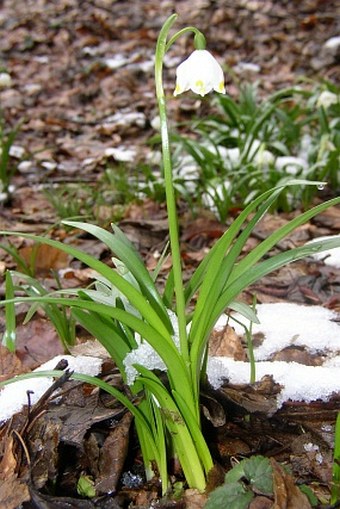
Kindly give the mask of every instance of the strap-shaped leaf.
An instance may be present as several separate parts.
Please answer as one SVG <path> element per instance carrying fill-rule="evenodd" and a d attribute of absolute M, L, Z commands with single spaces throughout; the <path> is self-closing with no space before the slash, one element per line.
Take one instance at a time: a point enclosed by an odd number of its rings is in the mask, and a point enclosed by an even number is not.
<path fill-rule="evenodd" d="M 213 327 L 215 322 L 223 311 L 236 296 L 240 294 L 243 290 L 266 275 L 278 269 L 283 266 L 316 253 L 339 247 L 340 247 L 340 235 L 333 239 L 316 241 L 311 244 L 292 249 L 286 252 L 280 253 L 264 261 L 257 264 L 242 274 L 235 280 L 224 290 L 219 299 L 211 319 L 210 327 Z"/>
<path fill-rule="evenodd" d="M 145 266 L 139 254 L 126 236 L 116 225 L 112 225 L 114 233 L 113 234 L 95 225 L 82 222 L 64 221 L 63 223 L 69 226 L 84 230 L 103 242 L 124 264 L 138 282 L 143 294 L 148 300 L 153 308 L 158 314 L 170 333 L 173 329 L 167 312 L 160 295 L 151 276 Z"/>
<path fill-rule="evenodd" d="M 175 452 L 177 455 L 183 470 L 186 479 L 189 485 L 203 491 L 206 483 L 205 478 L 200 459 L 198 455 L 196 447 L 187 425 L 174 400 L 157 376 L 142 366 L 135 365 L 136 369 L 142 374 L 139 379 L 146 388 L 152 393 L 159 403 L 162 414 L 174 445 Z"/>
<path fill-rule="evenodd" d="M 246 207 L 233 222 L 228 229 L 214 245 L 198 266 L 187 285 L 185 291 L 186 302 L 188 302 L 192 296 L 199 288 L 206 272 L 210 269 L 210 273 L 215 274 L 217 269 L 220 270 L 220 265 L 227 251 L 236 237 L 240 232 L 245 222 L 251 213 L 262 203 L 269 198 L 270 202 L 274 200 L 277 195 L 284 189 L 285 184 L 274 189 L 269 190 L 259 196 Z M 292 183 L 287 185 L 294 185 L 297 181 L 292 181 Z M 273 200 L 270 198 L 274 195 Z"/>
<path fill-rule="evenodd" d="M 280 228 L 263 241 L 257 246 L 249 252 L 249 254 L 242 259 L 234 269 L 228 282 L 230 284 L 246 271 L 265 255 L 269 252 L 272 247 L 273 247 L 295 229 L 308 221 L 328 208 L 336 205 L 340 203 L 340 197 L 337 197 L 316 206 L 309 210 L 299 215 Z"/>
<path fill-rule="evenodd" d="M 4 301 L 0 303 L 4 305 L 13 302 L 17 303 L 22 302 L 26 303 L 39 302 L 50 304 L 58 304 L 74 308 L 78 308 L 100 314 L 109 316 L 126 325 L 139 334 L 143 339 L 149 343 L 162 359 L 167 368 L 169 379 L 173 388 L 179 390 L 188 401 L 192 401 L 192 394 L 190 376 L 189 371 L 183 359 L 173 341 L 171 337 L 167 340 L 160 336 L 159 331 L 139 318 L 124 310 L 93 301 L 76 298 L 49 297 L 46 296 L 42 297 L 17 297 L 8 301 Z"/>
<path fill-rule="evenodd" d="M 88 332 L 100 342 L 115 362 L 126 383 L 125 368 L 123 361 L 124 359 L 131 349 L 119 332 L 119 330 L 112 321 L 109 325 L 98 313 L 91 312 L 91 313 L 85 311 L 81 309 L 73 309 L 72 313 L 81 326 L 85 328 Z"/>
<path fill-rule="evenodd" d="M 7 270 L 6 275 L 5 284 L 6 298 L 11 302 L 5 303 L 5 308 L 6 328 L 2 340 L 3 345 L 7 347 L 9 351 L 13 352 L 15 351 L 16 333 L 16 321 L 15 308 L 13 300 L 14 296 L 14 285 L 11 272 Z"/>
<path fill-rule="evenodd" d="M 222 236 L 212 249 L 213 253 L 209 258 L 209 266 L 207 267 L 206 274 L 202 275 L 203 279 L 202 287 L 200 291 L 199 298 L 195 308 L 189 338 L 191 345 L 190 357 L 191 357 L 192 376 L 197 391 L 199 390 L 198 385 L 198 381 L 200 377 L 200 368 L 210 330 L 211 316 L 214 312 L 218 299 L 234 267 L 235 263 L 254 227 L 263 216 L 283 189 L 283 187 L 279 187 L 273 190 L 264 193 L 259 197 L 245 209 L 232 224 L 225 234 Z M 244 223 L 249 215 L 258 206 L 260 208 L 241 233 L 232 247 L 232 243 L 239 233 Z"/>
<path fill-rule="evenodd" d="M 259 324 L 260 322 L 255 311 L 254 310 L 251 306 L 243 302 L 235 301 L 231 301 L 228 306 L 231 310 L 236 312 L 240 314 L 251 322 L 254 323 Z"/>
<path fill-rule="evenodd" d="M 115 271 L 103 263 L 92 256 L 74 247 L 52 239 L 27 233 L 1 231 L 0 235 L 14 235 L 26 238 L 55 247 L 67 253 L 73 257 L 81 261 L 86 265 L 96 271 L 107 279 L 112 285 L 116 286 L 129 301 L 139 312 L 142 317 L 159 332 L 160 335 L 168 341 L 172 343 L 168 328 L 159 314 L 151 305 L 149 299 L 145 297 L 142 293 Z"/>

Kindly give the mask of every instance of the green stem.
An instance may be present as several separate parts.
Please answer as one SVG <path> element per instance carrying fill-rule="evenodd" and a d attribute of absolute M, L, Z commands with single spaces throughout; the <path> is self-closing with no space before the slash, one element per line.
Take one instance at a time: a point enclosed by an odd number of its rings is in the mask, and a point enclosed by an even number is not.
<path fill-rule="evenodd" d="M 180 350 L 186 365 L 190 367 L 190 362 L 186 326 L 185 302 L 182 273 L 178 225 L 175 194 L 172 179 L 172 166 L 165 97 L 162 76 L 164 55 L 169 46 L 166 42 L 167 34 L 178 15 L 175 14 L 170 16 L 163 26 L 158 38 L 155 57 L 155 74 L 156 94 L 159 111 L 161 130 L 162 148 L 167 210 L 168 214 L 170 245 L 171 250 L 175 292 L 176 300 L 176 310 L 179 330 Z M 172 40 L 176 40 L 175 35 Z"/>
<path fill-rule="evenodd" d="M 172 166 L 165 96 L 162 77 L 164 56 L 166 52 L 179 36 L 189 31 L 194 32 L 197 46 L 203 47 L 205 42 L 203 35 L 192 26 L 181 30 L 171 37 L 167 44 L 167 37 L 170 29 L 178 15 L 174 14 L 167 19 L 162 28 L 158 38 L 155 56 L 155 73 L 156 95 L 159 110 L 161 133 L 163 162 L 167 209 L 168 214 L 170 245 L 172 259 L 173 275 L 179 333 L 180 351 L 189 379 L 191 397 L 184 397 L 183 388 L 177 381 L 178 375 L 178 367 L 174 365 L 169 375 L 170 380 L 174 378 L 172 394 L 170 398 L 166 392 L 157 393 L 156 388 L 152 386 L 152 390 L 164 410 L 170 410 L 169 415 L 178 413 L 183 419 L 180 424 L 167 420 L 167 425 L 171 436 L 175 451 L 178 455 L 189 486 L 204 490 L 205 486 L 205 476 L 213 466 L 212 458 L 200 429 L 200 420 L 199 399 L 196 386 L 193 382 L 188 337 L 186 327 L 186 306 L 183 282 L 179 235 L 178 219 L 175 194 L 172 177 Z M 143 383 L 152 383 L 144 377 Z"/>
<path fill-rule="evenodd" d="M 205 46 L 205 39 L 203 35 L 196 27 L 192 26 L 188 26 L 180 30 L 173 35 L 165 46 L 165 53 L 179 37 L 185 34 L 190 32 L 195 34 L 195 37 L 199 39 L 202 43 L 203 41 L 203 46 Z M 202 46 L 200 49 L 204 49 Z"/>

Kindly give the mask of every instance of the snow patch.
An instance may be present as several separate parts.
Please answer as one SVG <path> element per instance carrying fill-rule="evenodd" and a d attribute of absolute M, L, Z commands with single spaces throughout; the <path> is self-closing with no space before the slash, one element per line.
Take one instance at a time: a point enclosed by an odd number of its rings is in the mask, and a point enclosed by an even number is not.
<path fill-rule="evenodd" d="M 39 399 L 50 387 L 54 381 L 52 378 L 42 377 L 23 380 L 17 382 L 6 386 L 0 391 L 0 424 L 10 418 L 16 413 L 21 411 L 28 401 L 27 392 L 30 391 L 30 400 L 32 405 L 36 403 Z M 79 356 L 75 357 L 68 355 L 59 355 L 50 360 L 37 368 L 34 372 L 53 370 L 58 363 L 63 359 L 67 360 L 69 369 L 78 373 L 94 376 L 98 375 L 101 369 L 102 359 L 96 357 L 84 356 Z"/>
<path fill-rule="evenodd" d="M 322 260 L 327 265 L 333 266 L 339 268 L 340 268 L 340 247 L 336 248 L 329 250 L 318 253 L 314 253 L 311 257 L 317 260 Z M 340 235 L 336 235 L 334 236 L 326 236 L 318 237 L 307 243 L 308 244 L 310 244 L 316 241 L 333 239 L 338 237 L 339 239 Z"/>
<path fill-rule="evenodd" d="M 261 333 L 264 337 L 262 344 L 253 350 L 257 361 L 270 359 L 273 354 L 289 346 L 300 346 L 304 347 L 312 354 L 320 352 L 324 353 L 329 352 L 337 352 L 340 348 L 340 329 L 338 324 L 334 321 L 337 317 L 337 313 L 331 310 L 318 306 L 307 306 L 290 303 L 276 303 L 272 304 L 259 304 L 256 309 L 260 324 L 253 324 L 252 329 L 253 334 Z M 233 320 L 233 317 L 248 327 L 250 322 L 238 313 L 231 316 L 230 324 L 235 330 L 237 334 L 244 335 L 244 328 Z M 225 318 L 217 322 L 217 327 L 221 327 L 226 320 Z"/>
<path fill-rule="evenodd" d="M 256 363 L 256 381 L 260 381 L 265 375 L 272 375 L 276 382 L 283 386 L 277 397 L 278 409 L 285 402 L 289 400 L 293 401 L 310 402 L 318 400 L 328 401 L 333 394 L 340 392 L 339 367 L 326 368 L 322 366 L 306 366 L 295 362 L 273 361 L 262 361 Z M 215 389 L 219 388 L 227 378 L 231 384 L 244 384 L 249 383 L 250 371 L 250 365 L 248 362 L 236 361 L 230 358 L 222 357 L 210 357 L 208 364 L 208 377 L 210 382 Z"/>

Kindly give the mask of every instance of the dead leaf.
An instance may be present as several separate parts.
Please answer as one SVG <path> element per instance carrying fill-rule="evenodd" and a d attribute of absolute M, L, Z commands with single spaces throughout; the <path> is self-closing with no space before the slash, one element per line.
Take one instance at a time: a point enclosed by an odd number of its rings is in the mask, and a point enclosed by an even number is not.
<path fill-rule="evenodd" d="M 286 472 L 272 457 L 270 460 L 273 471 L 273 478 L 275 502 L 273 508 L 274 509 L 311 509 L 311 506 L 306 495 L 300 491 L 298 487 L 295 485 L 294 480 L 291 475 Z"/>
<path fill-rule="evenodd" d="M 0 477 L 1 481 L 9 479 L 15 475 L 15 471 L 17 464 L 15 457 L 13 453 L 13 438 L 12 434 L 7 437 L 5 445 L 5 450 L 2 459 L 0 463 Z"/>
<path fill-rule="evenodd" d="M 266 497 L 262 496 L 256 496 L 250 503 L 249 508 L 247 509 L 272 509 L 273 507 L 273 501 Z"/>
<path fill-rule="evenodd" d="M 74 346 L 69 349 L 71 354 L 75 356 L 80 355 L 90 356 L 95 357 L 99 357 L 103 359 L 108 359 L 109 355 L 108 352 L 100 342 L 94 339 L 93 340 L 89 340 Z"/>
<path fill-rule="evenodd" d="M 33 503 L 34 503 L 33 507 L 37 509 L 96 509 L 95 505 L 92 501 L 83 499 L 78 499 L 74 497 L 53 496 L 49 495 L 43 494 L 31 488 L 31 498 Z"/>
<path fill-rule="evenodd" d="M 46 274 L 50 274 L 52 270 L 56 271 L 67 267 L 69 263 L 70 257 L 68 254 L 54 247 L 44 244 L 38 244 L 31 246 L 26 246 L 20 249 L 19 250 L 19 254 L 24 260 L 27 265 L 33 267 L 36 274 L 39 273 L 39 275 Z M 18 269 L 23 270 L 23 267 L 18 264 Z"/>
<path fill-rule="evenodd" d="M 106 439 L 100 451 L 98 464 L 99 470 L 99 476 L 95 484 L 96 491 L 100 494 L 112 493 L 115 492 L 125 462 L 128 449 L 129 439 L 129 431 L 133 416 L 129 413 L 126 413 L 118 424 L 110 433 Z"/>
<path fill-rule="evenodd" d="M 313 218 L 313 223 L 319 226 L 327 228 L 336 232 L 337 234 L 340 230 L 340 209 L 337 205 L 329 208 L 325 211 Z"/>
<path fill-rule="evenodd" d="M 224 425 L 226 421 L 226 413 L 222 405 L 218 402 L 216 398 L 206 394 L 201 394 L 201 404 L 203 413 L 208 420 L 212 423 L 214 427 L 219 427 Z"/>
<path fill-rule="evenodd" d="M 226 400 L 235 404 L 247 412 L 254 413 L 263 413 L 271 417 L 277 410 L 277 405 L 276 396 L 280 389 L 280 385 L 275 383 L 272 377 L 266 374 L 260 381 L 253 384 L 243 384 L 233 385 L 228 383 L 223 385 L 218 391 Z"/>
<path fill-rule="evenodd" d="M 0 505 L 1 509 L 15 509 L 20 506 L 24 502 L 30 500 L 30 496 L 28 486 L 22 480 L 18 479 L 16 471 L 18 467 L 16 458 L 13 451 L 14 445 L 13 433 L 5 435 L 1 446 L 5 448 L 0 464 Z"/>
<path fill-rule="evenodd" d="M 60 440 L 65 444 L 78 447 L 79 449 L 83 448 L 84 437 L 87 431 L 94 425 L 100 422 L 110 419 L 114 419 L 121 415 L 122 409 L 121 405 L 107 408 L 101 404 L 101 399 L 98 391 L 89 386 L 92 391 L 89 395 L 84 385 L 74 386 L 72 391 L 69 392 L 68 397 L 70 400 L 64 398 L 64 404 L 54 409 L 52 414 L 53 418 L 60 418 L 64 424 L 61 433 Z"/>
<path fill-rule="evenodd" d="M 6 380 L 10 378 L 14 375 L 23 372 L 22 366 L 22 362 L 18 357 L 16 353 L 10 352 L 7 348 L 0 344 L 0 381 Z"/>
<path fill-rule="evenodd" d="M 291 346 L 283 349 L 273 355 L 272 359 L 273 361 L 294 362 L 309 366 L 318 366 L 322 365 L 324 359 L 320 356 L 313 355 L 304 348 L 300 347 Z"/>
<path fill-rule="evenodd" d="M 1 482 L 0 497 L 0 507 L 3 509 L 16 509 L 21 506 L 22 503 L 30 500 L 31 499 L 28 487 L 28 485 L 23 483 L 15 477 L 11 477 L 11 478 Z"/>
<path fill-rule="evenodd" d="M 203 509 L 205 504 L 207 500 L 207 495 L 200 492 L 196 489 L 187 489 L 184 494 L 184 498 L 186 505 L 185 504 L 186 509 Z"/>
<path fill-rule="evenodd" d="M 22 364 L 22 370 L 26 371 L 30 369 L 35 369 L 38 365 L 47 361 L 57 355 L 64 353 L 64 349 L 54 327 L 51 322 L 42 317 L 36 316 L 24 325 L 20 324 L 17 329 L 16 354 L 21 362 Z M 11 374 L 18 374 L 18 371 Z"/>
<path fill-rule="evenodd" d="M 196 246 L 199 241 L 200 244 L 208 239 L 217 239 L 221 237 L 226 229 L 224 225 L 223 225 L 213 217 L 201 217 L 194 220 L 187 218 L 186 224 L 182 226 L 184 230 L 182 236 L 182 240 L 186 242 L 194 243 Z"/>
<path fill-rule="evenodd" d="M 41 418 L 37 420 L 33 429 L 29 436 L 31 463 L 31 475 L 33 486 L 37 489 L 41 489 L 46 483 L 49 479 L 52 483 L 56 481 L 58 469 L 60 434 L 62 429 L 62 421 L 56 418 L 52 420 L 48 414 L 44 414 Z"/>
<path fill-rule="evenodd" d="M 226 325 L 223 329 L 219 330 L 213 330 L 209 342 L 209 356 L 215 356 L 230 357 L 235 360 L 242 361 L 246 361 L 246 354 L 242 344 L 241 339 L 236 333 L 233 328 L 228 325 Z"/>
<path fill-rule="evenodd" d="M 229 463 L 230 462 L 230 458 L 235 457 L 242 457 L 250 454 L 251 450 L 249 446 L 245 441 L 241 439 L 228 436 L 224 439 L 218 441 L 217 446 L 218 452 L 220 457 L 222 461 Z"/>

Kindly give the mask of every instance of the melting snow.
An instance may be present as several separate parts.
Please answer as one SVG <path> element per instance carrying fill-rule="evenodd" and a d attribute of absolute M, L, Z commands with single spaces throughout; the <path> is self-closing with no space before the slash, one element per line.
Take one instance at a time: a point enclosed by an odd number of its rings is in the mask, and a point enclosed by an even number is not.
<path fill-rule="evenodd" d="M 35 404 L 39 399 L 54 382 L 52 378 L 42 377 L 40 378 L 35 378 L 19 381 L 10 385 L 5 386 L 0 393 L 0 422 L 5 421 L 21 410 L 28 402 L 27 391 L 32 391 L 30 398 L 31 404 Z M 40 366 L 34 372 L 41 371 L 53 370 L 58 363 L 63 359 L 67 360 L 69 369 L 79 373 L 95 376 L 101 371 L 102 359 L 88 356 L 79 356 L 75 357 L 68 355 L 59 355 Z"/>
<path fill-rule="evenodd" d="M 340 268 L 340 247 L 336 248 L 334 248 L 330 250 L 321 252 L 319 253 L 315 253 L 311 256 L 317 260 L 323 260 L 326 265 L 330 265 L 335 267 Z M 328 236 L 318 237 L 309 242 L 309 244 L 320 240 L 326 240 L 334 238 L 339 237 L 339 235 L 335 236 Z"/>
<path fill-rule="evenodd" d="M 283 386 L 282 391 L 278 394 L 277 398 L 278 408 L 287 400 L 309 402 L 319 400 L 327 401 L 334 393 L 340 392 L 339 367 L 307 366 L 294 362 L 273 361 L 262 361 L 256 363 L 256 378 L 258 382 L 264 375 L 272 375 L 276 382 Z M 208 372 L 209 382 L 216 388 L 220 387 L 226 378 L 233 384 L 242 384 L 249 383 L 250 371 L 250 363 L 239 361 L 224 357 L 213 357 L 209 359 Z"/>
<path fill-rule="evenodd" d="M 335 312 L 319 306 L 305 306 L 291 303 L 259 304 L 256 311 L 261 324 L 253 324 L 253 334 L 262 333 L 264 337 L 262 344 L 253 350 L 256 360 L 256 377 L 258 381 L 265 375 L 272 375 L 275 381 L 284 387 L 276 399 L 280 407 L 286 400 L 311 402 L 320 399 L 326 401 L 335 393 L 340 392 L 339 368 L 340 364 L 340 329 L 335 320 L 338 316 Z M 213 357 L 209 359 L 208 372 L 209 380 L 214 387 L 218 388 L 226 378 L 233 384 L 249 383 L 250 373 L 250 364 L 224 357 Z M 291 345 L 302 346 L 311 353 L 321 352 L 326 358 L 322 366 L 306 366 L 297 362 L 272 361 L 267 360 L 275 353 Z M 239 335 L 244 333 L 244 328 L 230 319 L 230 323 Z M 217 328 L 221 328 L 227 323 L 227 317 L 223 315 L 217 324 Z M 249 322 L 239 315 L 234 315 L 240 321 L 248 326 Z"/>
<path fill-rule="evenodd" d="M 326 401 L 335 393 L 340 393 L 340 379 L 339 375 L 340 359 L 340 329 L 335 320 L 337 316 L 335 312 L 318 306 L 304 306 L 291 303 L 259 304 L 256 310 L 261 324 L 253 324 L 253 333 L 262 333 L 264 337 L 262 344 L 254 350 L 256 360 L 256 376 L 258 381 L 265 375 L 272 375 L 275 381 L 281 385 L 282 389 L 277 398 L 279 408 L 286 400 L 310 402 L 320 399 Z M 51 379 L 39 378 L 19 382 L 5 387 L 0 393 L 0 422 L 6 420 L 21 409 L 27 402 L 27 390 L 34 391 L 31 398 L 33 405 L 52 383 Z M 224 357 L 210 357 L 208 364 L 208 376 L 211 384 L 217 389 L 227 379 L 234 384 L 248 383 L 250 375 L 250 364 Z M 273 361 L 268 360 L 274 353 L 292 345 L 302 346 L 311 353 L 321 352 L 325 360 L 322 366 L 306 366 L 295 362 Z M 133 365 L 136 361 L 151 369 L 165 369 L 164 364 L 156 353 L 145 343 L 141 343 L 139 347 L 131 352 L 124 360 L 130 382 L 136 374 Z M 68 360 L 70 369 L 95 376 L 100 370 L 102 360 L 96 357 L 78 356 L 58 356 L 38 368 L 39 371 L 52 369 L 62 357 Z M 175 315 L 169 314 L 175 329 L 174 341 L 178 344 Z M 225 325 L 228 317 L 224 316 L 217 322 L 217 328 Z M 236 331 L 243 334 L 244 329 L 233 321 Z M 239 320 L 246 320 L 239 316 Z"/>
<path fill-rule="evenodd" d="M 285 348 L 293 345 L 305 347 L 311 354 L 340 351 L 340 328 L 334 320 L 338 317 L 336 313 L 320 306 L 304 306 L 291 303 L 276 303 L 274 304 L 261 304 L 256 307 L 257 314 L 260 324 L 253 324 L 252 328 L 253 334 L 262 333 L 264 336 L 264 340 L 260 346 L 254 350 L 256 360 L 267 360 L 275 353 Z M 230 324 L 235 330 L 237 334 L 243 335 L 244 331 L 243 327 L 231 319 Z M 234 314 L 233 316 L 240 322 L 248 326 L 250 322 L 240 315 Z M 226 321 L 223 316 L 217 324 L 217 328 Z"/>

